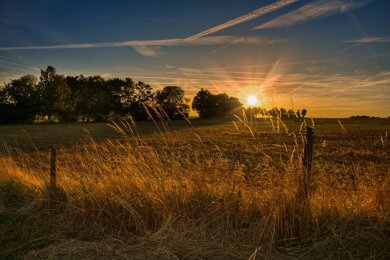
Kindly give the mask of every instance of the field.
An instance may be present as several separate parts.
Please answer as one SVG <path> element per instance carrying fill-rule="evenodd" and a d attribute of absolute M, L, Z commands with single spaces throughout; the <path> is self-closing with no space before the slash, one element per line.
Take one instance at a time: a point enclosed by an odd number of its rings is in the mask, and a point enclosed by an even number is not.
<path fill-rule="evenodd" d="M 72 259 L 76 258 L 89 259 L 101 258 L 114 259 L 284 259 L 298 258 L 319 259 L 390 259 L 390 146 L 389 141 L 390 119 L 291 119 L 287 120 L 261 119 L 251 122 L 236 117 L 233 121 L 210 121 L 200 120 L 184 121 L 126 122 L 108 125 L 104 123 L 78 124 L 53 124 L 0 126 L 0 258 L 45 259 L 49 258 Z M 306 181 L 302 161 L 306 125 L 315 125 L 315 143 L 312 181 Z M 49 186 L 49 147 L 57 146 L 57 188 Z"/>

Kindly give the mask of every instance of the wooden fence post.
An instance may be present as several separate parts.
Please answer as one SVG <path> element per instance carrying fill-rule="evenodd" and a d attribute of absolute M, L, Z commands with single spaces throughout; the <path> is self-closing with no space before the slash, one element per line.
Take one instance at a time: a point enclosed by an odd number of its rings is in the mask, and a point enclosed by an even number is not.
<path fill-rule="evenodd" d="M 307 184 L 311 184 L 312 174 L 313 155 L 314 149 L 314 128 L 307 125 L 306 130 L 306 141 L 304 149 L 304 155 L 303 160 L 305 171 L 305 178 L 307 182 Z"/>
<path fill-rule="evenodd" d="M 50 186 L 52 189 L 56 189 L 56 171 L 57 153 L 57 149 L 55 146 L 50 149 Z"/>

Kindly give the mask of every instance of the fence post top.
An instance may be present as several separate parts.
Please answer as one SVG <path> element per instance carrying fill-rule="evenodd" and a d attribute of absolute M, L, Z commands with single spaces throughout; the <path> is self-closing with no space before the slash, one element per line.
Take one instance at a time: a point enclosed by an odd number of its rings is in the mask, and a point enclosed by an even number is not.
<path fill-rule="evenodd" d="M 313 127 L 315 126 L 306 126 L 306 133 L 313 133 L 315 128 Z"/>

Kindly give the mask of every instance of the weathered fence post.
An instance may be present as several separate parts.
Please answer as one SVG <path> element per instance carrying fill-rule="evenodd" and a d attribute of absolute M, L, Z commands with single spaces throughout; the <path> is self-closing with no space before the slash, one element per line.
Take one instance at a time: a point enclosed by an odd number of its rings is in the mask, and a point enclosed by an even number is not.
<path fill-rule="evenodd" d="M 56 188 L 56 171 L 57 153 L 57 149 L 54 145 L 50 150 L 50 186 L 54 191 Z"/>
<path fill-rule="evenodd" d="M 307 125 L 306 130 L 306 141 L 304 149 L 304 153 L 303 162 L 305 170 L 305 178 L 307 182 L 307 185 L 311 183 L 312 175 L 313 154 L 314 150 L 314 128 Z"/>

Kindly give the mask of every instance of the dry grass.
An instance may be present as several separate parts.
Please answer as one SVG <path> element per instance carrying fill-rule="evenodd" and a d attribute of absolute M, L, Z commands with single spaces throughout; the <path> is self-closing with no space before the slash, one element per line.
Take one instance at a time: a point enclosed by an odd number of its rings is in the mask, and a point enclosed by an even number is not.
<path fill-rule="evenodd" d="M 302 197 L 303 170 L 301 161 L 304 139 L 301 127 L 292 128 L 279 120 L 268 122 L 268 129 L 260 128 L 245 121 L 236 120 L 235 125 L 176 128 L 171 121 L 156 121 L 150 135 L 143 136 L 141 129 L 131 122 L 113 126 L 123 138 L 97 142 L 92 139 L 82 145 L 60 146 L 58 157 L 58 189 L 54 192 L 48 187 L 49 155 L 46 151 L 25 152 L 6 146 L 0 159 L 0 257 L 24 257 L 28 259 L 50 258 L 71 259 L 77 258 L 138 259 L 206 259 L 321 258 L 366 258 L 385 259 L 390 257 L 390 188 L 389 145 L 381 128 L 382 136 L 371 129 L 350 129 L 344 122 L 343 129 L 318 127 L 313 184 L 308 187 L 310 197 Z"/>

